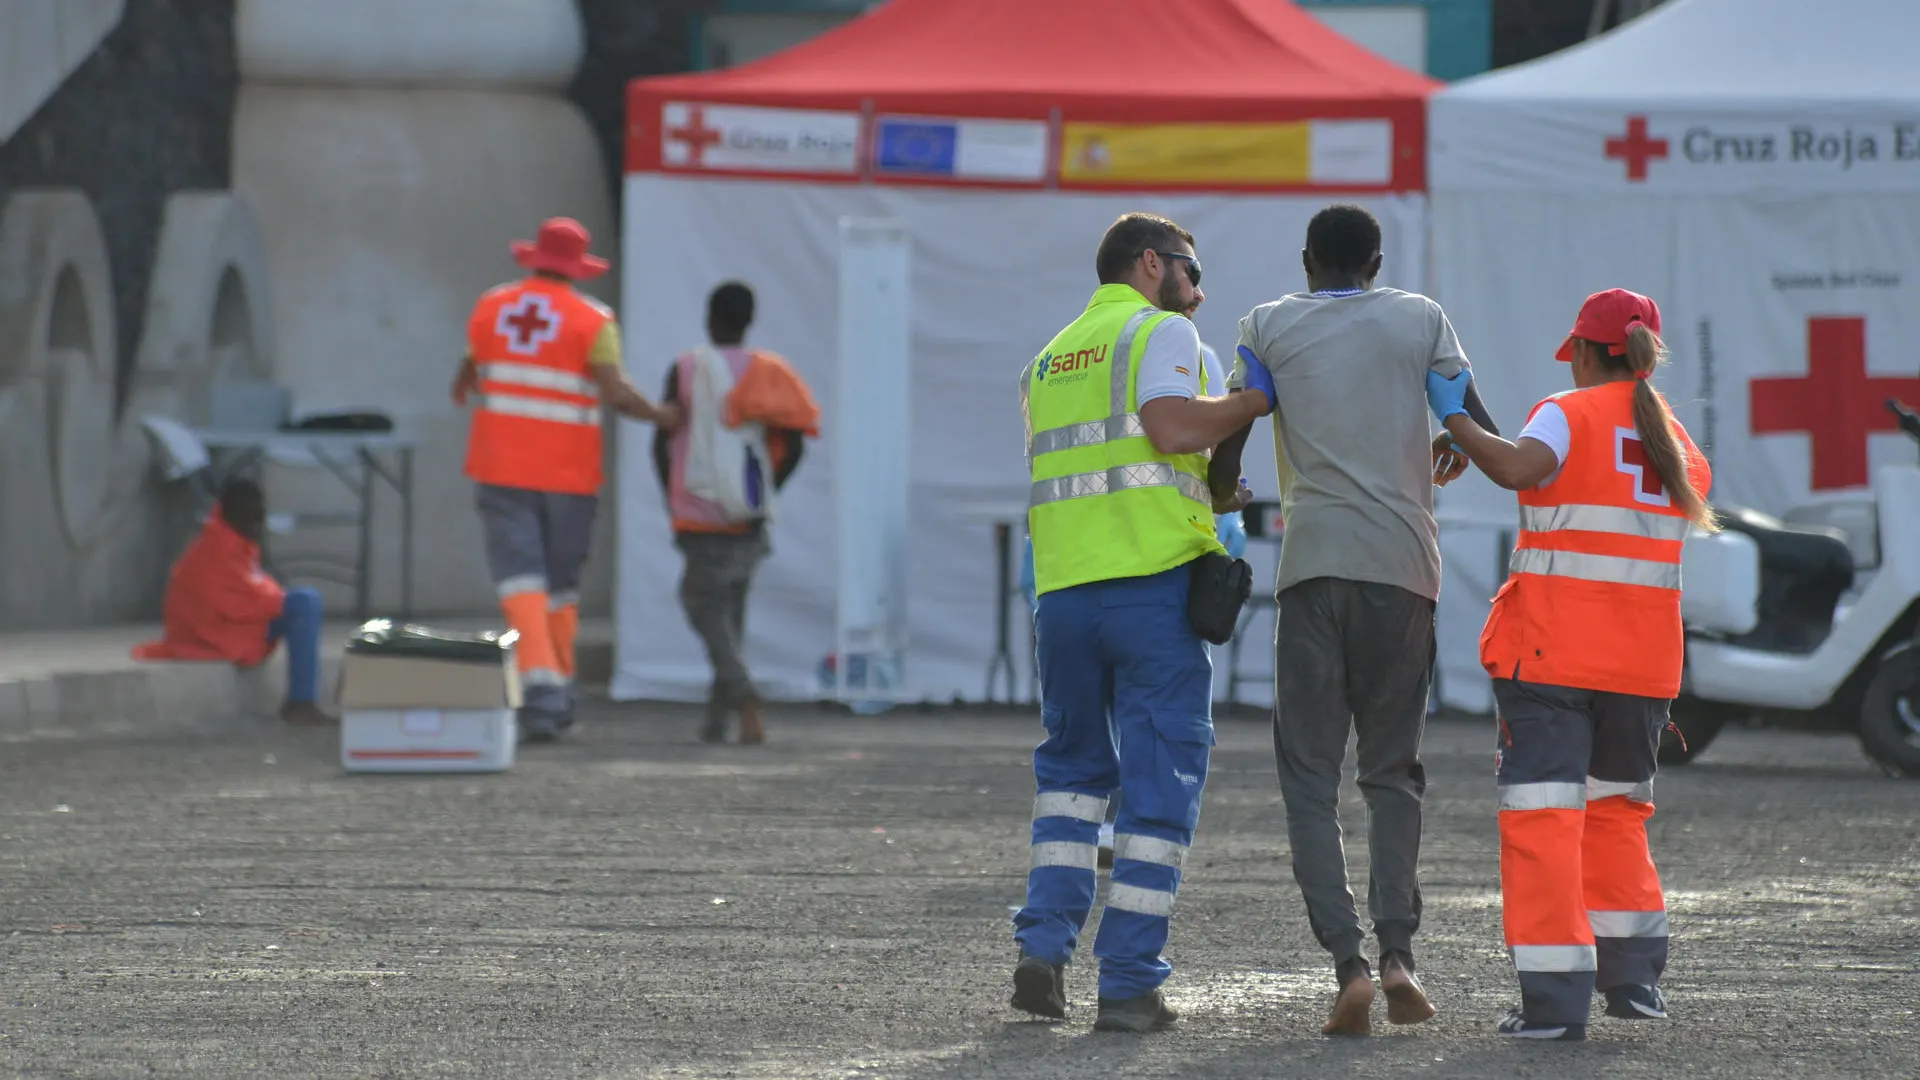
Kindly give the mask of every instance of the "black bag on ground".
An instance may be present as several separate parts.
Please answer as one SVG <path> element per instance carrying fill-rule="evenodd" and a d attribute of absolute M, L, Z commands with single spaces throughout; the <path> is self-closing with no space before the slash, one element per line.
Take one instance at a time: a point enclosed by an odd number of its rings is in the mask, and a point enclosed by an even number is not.
<path fill-rule="evenodd" d="M 518 633 L 494 631 L 466 632 L 443 630 L 415 624 L 396 623 L 387 619 L 375 619 L 362 624 L 348 640 L 344 651 L 351 654 L 436 660 L 446 662 L 498 665 L 503 663 L 503 651 L 517 641 Z"/>
<path fill-rule="evenodd" d="M 1236 630 L 1241 611 L 1251 594 L 1254 572 L 1245 560 L 1233 558 L 1223 553 L 1215 552 L 1201 556 L 1190 564 L 1189 621 L 1197 635 L 1214 644 L 1224 644 L 1231 640 Z"/>

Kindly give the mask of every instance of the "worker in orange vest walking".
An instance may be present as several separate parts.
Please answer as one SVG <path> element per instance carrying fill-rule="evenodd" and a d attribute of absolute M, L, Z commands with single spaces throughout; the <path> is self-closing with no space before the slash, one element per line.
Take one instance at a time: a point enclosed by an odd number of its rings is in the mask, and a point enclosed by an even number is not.
<path fill-rule="evenodd" d="M 468 353 L 451 388 L 456 405 L 476 396 L 465 471 L 479 486 L 477 498 L 490 570 L 509 626 L 519 634 L 516 652 L 524 703 L 520 712 L 522 737 L 529 741 L 549 741 L 572 724 L 580 575 L 587 557 L 603 474 L 602 406 L 671 429 L 679 423 L 678 407 L 655 403 L 630 384 L 622 369 L 618 326 L 610 308 L 576 291 L 574 283 L 604 274 L 608 261 L 588 253 L 590 236 L 580 222 L 556 217 L 543 223 L 534 242 L 514 241 L 511 255 L 531 276 L 490 290 L 479 299 L 467 326 Z"/>
<path fill-rule="evenodd" d="M 1584 1040 L 1593 993 L 1604 992 L 1607 1016 L 1664 1020 L 1667 1006 L 1658 984 L 1667 962 L 1669 931 L 1662 888 L 1647 845 L 1657 745 L 1681 681 L 1684 644 L 1680 594 L 1682 549 L 1690 529 L 1717 529 L 1705 497 L 1711 486 L 1710 466 L 1649 380 L 1666 358 L 1655 301 L 1615 288 L 1588 297 L 1556 358 L 1571 364 L 1575 388 L 1539 403 L 1514 443 L 1484 432 L 1460 406 L 1468 377 L 1429 376 L 1430 403 L 1462 450 L 1495 483 L 1519 493 L 1521 526 L 1509 579 L 1498 592 L 1481 639 L 1481 661 L 1492 677 L 1499 714 L 1498 778 L 1504 927 L 1523 1001 L 1498 1027 L 1502 1035 L 1530 1039 Z"/>

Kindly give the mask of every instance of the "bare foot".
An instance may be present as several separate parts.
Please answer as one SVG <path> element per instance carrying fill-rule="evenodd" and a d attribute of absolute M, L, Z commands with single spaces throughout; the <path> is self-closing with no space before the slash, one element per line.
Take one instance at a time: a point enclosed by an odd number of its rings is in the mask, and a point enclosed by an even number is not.
<path fill-rule="evenodd" d="M 742 705 L 739 710 L 740 721 L 738 739 L 741 745 L 756 745 L 764 742 L 766 734 L 761 704 L 757 701 L 751 701 Z"/>
<path fill-rule="evenodd" d="M 1382 959 L 1380 978 L 1381 988 L 1388 1000 L 1388 1018 L 1390 1023 L 1398 1025 L 1418 1024 L 1432 1018 L 1437 1013 L 1414 974 L 1397 956 Z"/>
<path fill-rule="evenodd" d="M 1352 978 L 1342 986 L 1329 1019 L 1322 1029 L 1324 1035 L 1370 1036 L 1370 1008 L 1375 996 L 1375 988 L 1369 972 Z"/>
<path fill-rule="evenodd" d="M 300 703 L 290 702 L 283 705 L 280 715 L 282 721 L 289 724 L 301 726 L 329 726 L 339 723 L 336 718 L 325 713 L 312 703 Z"/>

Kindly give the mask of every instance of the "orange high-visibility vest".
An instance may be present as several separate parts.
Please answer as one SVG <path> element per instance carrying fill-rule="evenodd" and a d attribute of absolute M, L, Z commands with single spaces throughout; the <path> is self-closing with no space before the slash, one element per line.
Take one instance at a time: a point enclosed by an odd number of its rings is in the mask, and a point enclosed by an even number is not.
<path fill-rule="evenodd" d="M 566 494 L 595 494 L 603 483 L 600 392 L 589 368 L 589 351 L 603 327 L 614 318 L 609 309 L 562 282 L 531 278 L 488 291 L 478 302 L 468 323 L 469 351 L 480 379 L 480 404 L 473 414 L 466 465 L 467 476 L 480 483 Z"/>
<path fill-rule="evenodd" d="M 1668 699 L 1678 695 L 1684 659 L 1684 634 L 1681 613 L 1681 555 L 1689 523 L 1649 462 L 1632 418 L 1633 380 L 1627 380 L 1550 397 L 1566 414 L 1572 438 L 1561 471 L 1542 486 L 1520 494 L 1520 530 L 1507 581 L 1497 594 L 1480 642 L 1483 667 L 1495 678 Z M 1709 465 L 1676 420 L 1675 431 L 1687 451 L 1692 484 L 1704 495 L 1712 482 Z"/>

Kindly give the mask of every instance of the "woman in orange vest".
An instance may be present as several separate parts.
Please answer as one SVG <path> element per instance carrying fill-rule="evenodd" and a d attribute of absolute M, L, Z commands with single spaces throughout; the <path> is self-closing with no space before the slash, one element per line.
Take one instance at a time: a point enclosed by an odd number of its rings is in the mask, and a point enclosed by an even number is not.
<path fill-rule="evenodd" d="M 1575 389 L 1539 402 L 1514 443 L 1484 432 L 1458 403 L 1468 380 L 1429 378 L 1430 401 L 1461 450 L 1498 485 L 1519 492 L 1521 523 L 1509 579 L 1498 592 L 1481 639 L 1481 660 L 1493 679 L 1501 726 L 1497 759 L 1504 929 L 1521 987 L 1522 1004 L 1498 1026 L 1502 1035 L 1533 1039 L 1584 1040 L 1592 994 L 1605 993 L 1607 1015 L 1623 1019 L 1665 1019 L 1666 1005 L 1658 985 L 1669 951 L 1664 896 L 1646 841 L 1658 740 L 1680 685 L 1684 653 L 1680 599 L 1682 546 L 1690 528 L 1713 532 L 1709 465 L 1648 379 L 1666 358 L 1654 301 L 1616 288 L 1588 297 L 1556 359 L 1571 363 Z"/>

